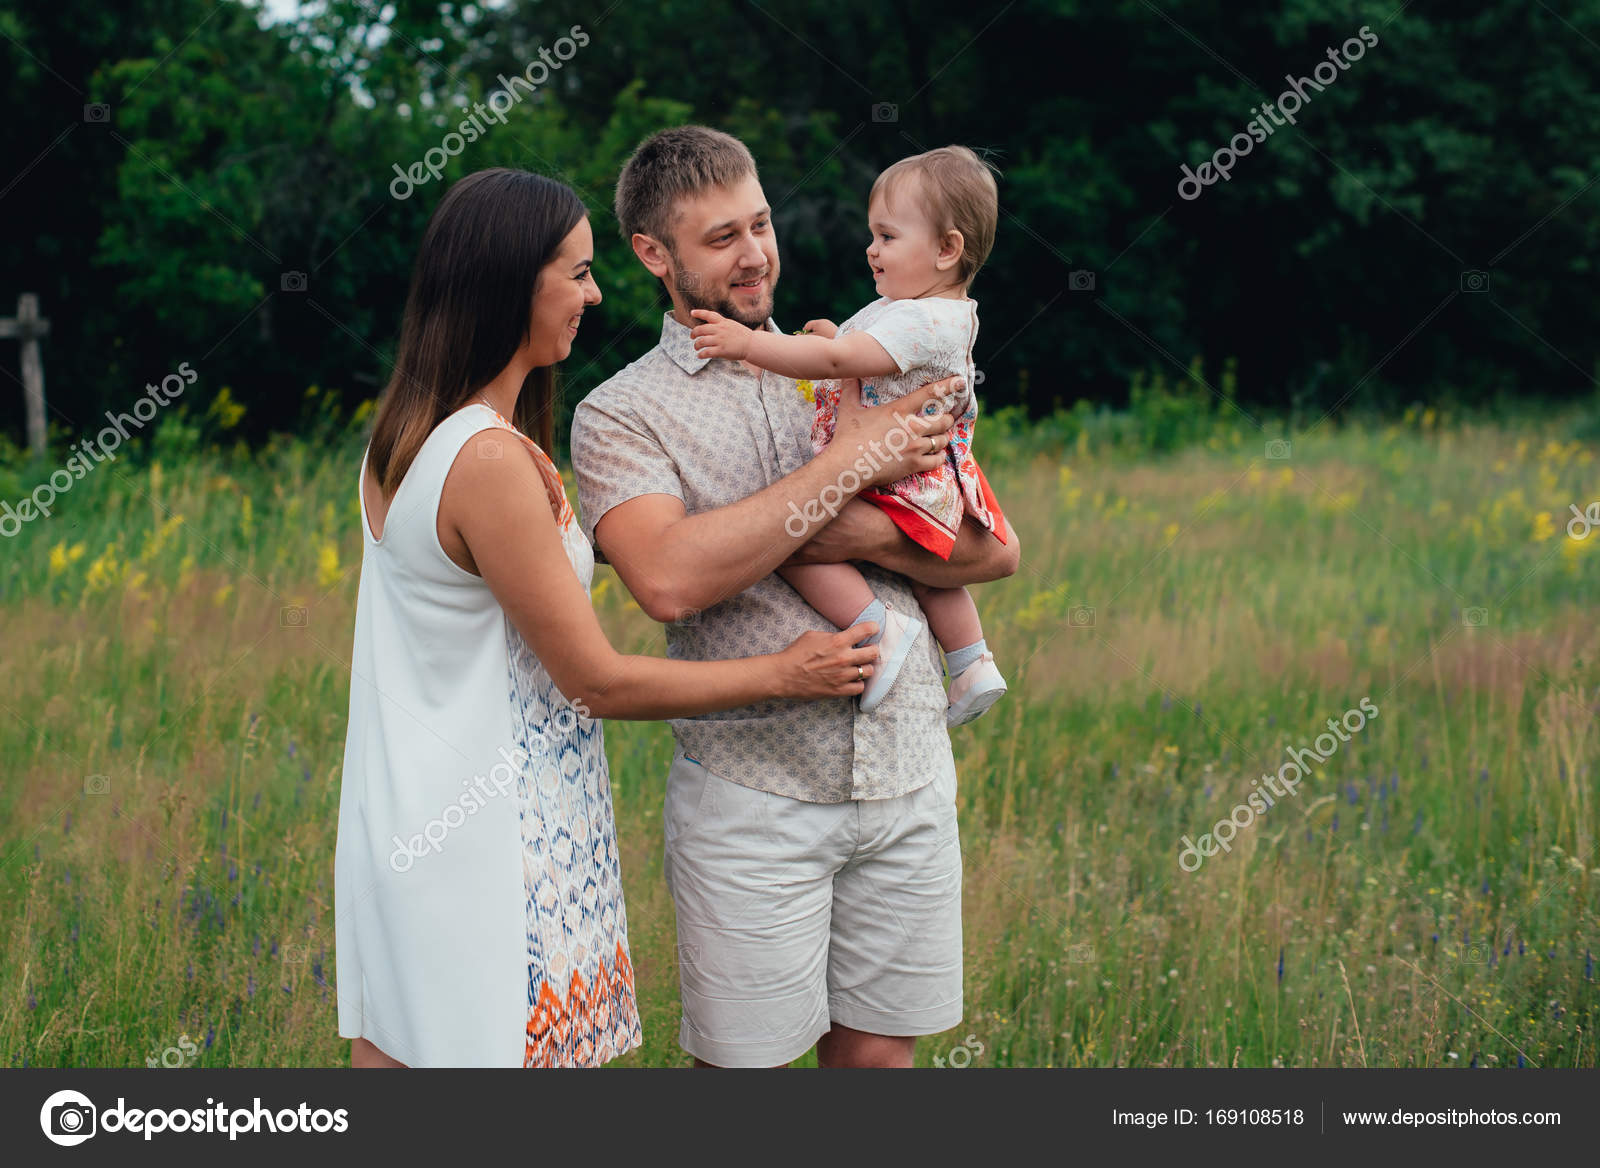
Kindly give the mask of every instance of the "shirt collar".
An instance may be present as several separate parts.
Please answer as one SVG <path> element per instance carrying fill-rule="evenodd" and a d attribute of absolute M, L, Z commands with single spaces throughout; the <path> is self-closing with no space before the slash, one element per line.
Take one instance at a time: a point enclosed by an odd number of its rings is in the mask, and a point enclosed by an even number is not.
<path fill-rule="evenodd" d="M 690 336 L 691 330 L 676 320 L 669 309 L 664 314 L 660 345 L 669 357 L 686 373 L 692 375 L 697 373 L 713 359 L 698 356 Z M 777 333 L 781 331 L 770 317 L 763 324 L 764 331 Z"/>

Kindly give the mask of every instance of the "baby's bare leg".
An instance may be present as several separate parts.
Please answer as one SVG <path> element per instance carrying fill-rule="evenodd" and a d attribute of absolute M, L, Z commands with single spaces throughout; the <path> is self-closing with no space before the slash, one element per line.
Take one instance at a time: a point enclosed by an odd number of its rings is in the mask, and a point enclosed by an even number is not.
<path fill-rule="evenodd" d="M 913 583 L 913 590 L 928 619 L 929 626 L 936 640 L 947 654 L 983 640 L 983 632 L 977 608 L 969 592 L 964 588 L 934 588 L 918 583 Z"/>
<path fill-rule="evenodd" d="M 859 615 L 876 599 L 870 586 L 860 572 L 850 563 L 813 564 L 780 567 L 777 571 L 814 609 L 841 630 L 849 628 L 856 623 Z"/>

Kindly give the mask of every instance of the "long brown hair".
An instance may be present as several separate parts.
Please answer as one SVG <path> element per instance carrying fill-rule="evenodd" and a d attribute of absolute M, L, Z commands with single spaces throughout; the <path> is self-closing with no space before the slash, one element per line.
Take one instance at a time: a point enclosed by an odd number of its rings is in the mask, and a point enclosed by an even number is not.
<path fill-rule="evenodd" d="M 431 431 L 503 371 L 528 337 L 537 278 L 587 211 L 582 201 L 567 185 L 527 171 L 496 167 L 469 175 L 452 184 L 429 219 L 412 274 L 393 373 L 378 407 L 368 460 L 384 496 L 392 496 Z M 554 367 L 531 370 L 519 393 L 512 423 L 550 452 L 559 402 Z"/>

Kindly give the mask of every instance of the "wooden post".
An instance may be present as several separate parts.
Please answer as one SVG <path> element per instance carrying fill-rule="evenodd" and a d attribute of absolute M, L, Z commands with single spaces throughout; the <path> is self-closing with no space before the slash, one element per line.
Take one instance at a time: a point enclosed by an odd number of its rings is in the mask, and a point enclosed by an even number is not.
<path fill-rule="evenodd" d="M 19 294 L 16 318 L 0 318 L 0 338 L 14 338 L 21 342 L 21 366 L 26 408 L 26 424 L 30 448 L 35 455 L 44 455 L 47 451 L 44 378 L 38 339 L 48 334 L 50 322 L 39 315 L 38 296 L 32 293 Z"/>

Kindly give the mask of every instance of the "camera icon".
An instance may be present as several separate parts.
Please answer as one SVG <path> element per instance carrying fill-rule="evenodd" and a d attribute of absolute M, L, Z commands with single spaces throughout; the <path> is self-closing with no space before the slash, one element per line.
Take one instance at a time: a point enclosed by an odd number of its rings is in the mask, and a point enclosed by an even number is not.
<path fill-rule="evenodd" d="M 1460 275 L 1460 292 L 1479 292 L 1486 291 L 1489 286 L 1489 273 L 1481 270 L 1467 270 Z"/>
<path fill-rule="evenodd" d="M 975 370 L 973 377 L 973 385 L 975 388 L 984 384 L 986 377 L 984 370 Z"/>
<path fill-rule="evenodd" d="M 1488 942 L 1472 942 L 1465 946 L 1461 959 L 1463 964 L 1483 964 L 1488 961 L 1492 947 Z"/>
<path fill-rule="evenodd" d="M 1289 460 L 1292 452 L 1292 445 L 1289 439 L 1273 439 L 1266 442 L 1265 447 L 1265 455 L 1268 460 Z"/>
<path fill-rule="evenodd" d="M 1080 269 L 1069 272 L 1069 282 L 1068 287 L 1070 291 L 1079 292 L 1096 290 L 1097 284 L 1097 274 L 1093 271 Z"/>
<path fill-rule="evenodd" d="M 498 438 L 485 438 L 478 445 L 478 458 L 483 459 L 499 459 L 503 457 L 503 444 Z"/>
<path fill-rule="evenodd" d="M 62 1090 L 54 1093 L 45 1100 L 40 1112 L 41 1127 L 46 1137 L 58 1146 L 73 1146 L 79 1144 L 97 1133 L 97 1109 L 89 1099 L 78 1091 Z"/>
<path fill-rule="evenodd" d="M 700 274 L 696 271 L 679 269 L 674 275 L 674 283 L 677 290 L 690 292 L 698 290 L 700 286 Z"/>
<path fill-rule="evenodd" d="M 1462 614 L 1463 624 L 1467 627 L 1483 627 L 1487 624 L 1488 610 L 1484 607 L 1475 606 L 1464 609 Z"/>
<path fill-rule="evenodd" d="M 696 965 L 700 958 L 700 950 L 698 945 L 681 943 L 677 946 L 678 958 L 680 965 Z"/>
<path fill-rule="evenodd" d="M 1084 964 L 1093 964 L 1096 959 L 1095 948 L 1089 943 L 1079 943 L 1068 946 L 1066 953 L 1066 958 L 1069 963 Z"/>
<path fill-rule="evenodd" d="M 309 959 L 309 946 L 302 944 L 285 944 L 281 950 L 281 959 L 284 964 L 305 964 Z"/>
<path fill-rule="evenodd" d="M 307 275 L 302 271 L 293 270 L 282 273 L 280 279 L 280 290 L 284 292 L 305 292 L 307 288 Z"/>
<path fill-rule="evenodd" d="M 896 123 L 898 119 L 898 106 L 890 103 L 875 103 L 871 108 L 871 120 L 875 123 Z"/>
<path fill-rule="evenodd" d="M 89 795 L 106 795 L 110 793 L 111 783 L 109 776 L 102 774 L 93 774 L 85 777 L 84 784 L 84 794 Z"/>
<path fill-rule="evenodd" d="M 1076 628 L 1093 627 L 1096 622 L 1096 610 L 1093 606 L 1077 605 L 1068 610 L 1068 625 Z"/>
<path fill-rule="evenodd" d="M 698 625 L 702 614 L 702 610 L 686 608 L 679 611 L 675 617 L 673 624 L 681 626 L 693 626 Z"/>
<path fill-rule="evenodd" d="M 94 103 L 83 106 L 83 119 L 85 123 L 108 124 L 110 120 L 110 105 L 106 103 Z"/>
<path fill-rule="evenodd" d="M 285 606 L 280 609 L 280 626 L 291 628 L 302 628 L 307 626 L 307 609 L 303 606 Z"/>

